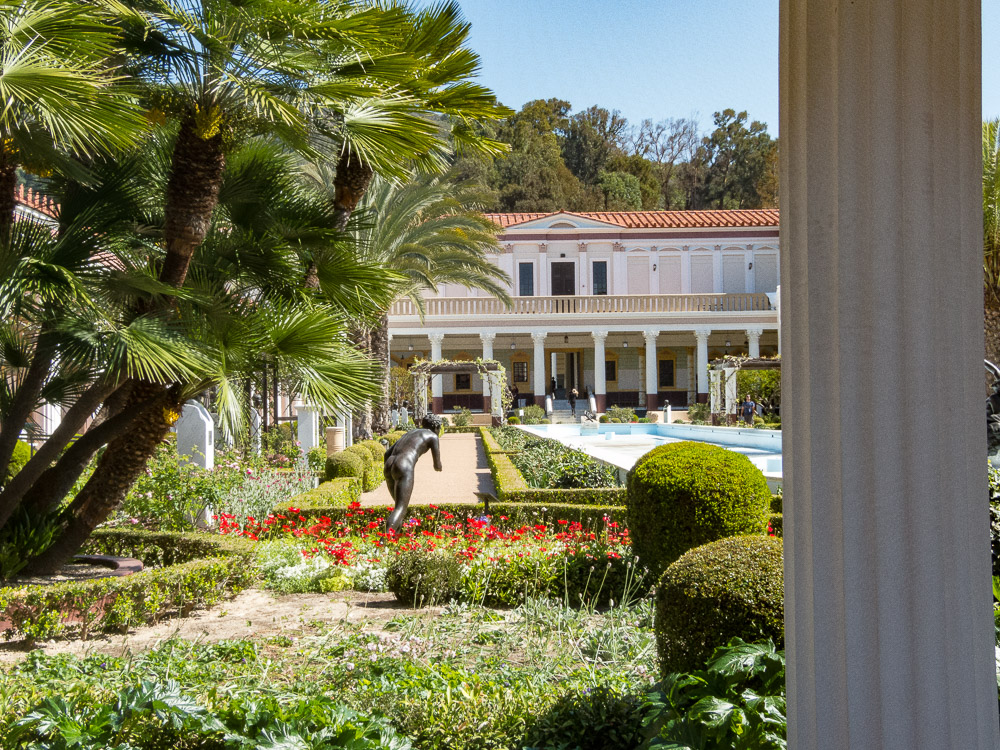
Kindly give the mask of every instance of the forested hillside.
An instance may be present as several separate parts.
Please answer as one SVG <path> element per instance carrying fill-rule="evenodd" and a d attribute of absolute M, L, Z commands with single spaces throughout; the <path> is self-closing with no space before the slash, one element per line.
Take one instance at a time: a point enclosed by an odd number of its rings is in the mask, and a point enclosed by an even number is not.
<path fill-rule="evenodd" d="M 550 98 L 531 102 L 499 124 L 492 136 L 511 145 L 510 153 L 494 158 L 462 157 L 456 166 L 462 177 L 473 177 L 491 189 L 491 211 L 579 211 L 663 209 L 758 208 L 777 206 L 777 169 L 778 141 L 770 136 L 764 123 L 749 120 L 747 113 L 728 109 L 714 114 L 714 131 L 703 135 L 694 120 L 681 118 L 630 124 L 620 113 L 595 106 L 573 114 L 570 102 Z"/>

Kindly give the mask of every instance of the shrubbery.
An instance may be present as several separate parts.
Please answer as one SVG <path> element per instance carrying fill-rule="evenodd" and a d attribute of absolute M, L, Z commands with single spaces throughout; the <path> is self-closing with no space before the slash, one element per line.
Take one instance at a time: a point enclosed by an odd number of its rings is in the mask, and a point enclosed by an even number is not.
<path fill-rule="evenodd" d="M 771 495 L 764 475 L 746 456 L 723 448 L 702 443 L 680 442 L 660 446 L 640 458 L 628 475 L 627 516 L 636 551 L 651 570 L 658 573 L 689 549 L 727 536 L 764 532 L 770 511 Z"/>
<path fill-rule="evenodd" d="M 556 441 L 543 438 L 530 438 L 520 452 L 511 454 L 511 460 L 520 471 L 528 485 L 535 488 L 548 489 L 608 488 L 619 486 L 617 469 L 606 464 L 599 462 L 583 453 L 569 448 Z"/>
<path fill-rule="evenodd" d="M 784 643 L 783 614 L 783 546 L 781 540 L 764 536 L 738 536 L 722 539 L 689 551 L 666 569 L 657 586 L 656 609 L 656 633 L 661 674 L 698 669 L 715 648 L 736 637 L 749 641 L 771 639 L 780 646 Z"/>
<path fill-rule="evenodd" d="M 613 405 L 608 407 L 605 414 L 610 422 L 616 421 L 623 423 L 628 423 L 637 422 L 638 418 L 635 412 L 632 408 Z"/>
<path fill-rule="evenodd" d="M 607 750 L 611 748 L 626 750 L 639 747 L 643 740 L 642 721 L 645 705 L 639 696 L 623 694 L 606 686 L 591 689 L 570 691 L 562 696 L 529 727 L 523 741 L 525 747 L 535 750 L 561 750 L 566 747 L 578 750 Z"/>
<path fill-rule="evenodd" d="M 544 408 L 537 405 L 533 404 L 523 408 L 521 416 L 523 423 L 527 425 L 547 423 L 548 421 Z"/>
<path fill-rule="evenodd" d="M 444 550 L 429 553 L 418 550 L 403 551 L 390 561 L 387 577 L 388 588 L 400 602 L 416 607 L 443 604 L 459 595 L 462 573 L 462 565 L 452 555 Z"/>
<path fill-rule="evenodd" d="M 10 459 L 3 484 L 6 485 L 23 467 L 31 459 L 31 447 L 26 443 L 22 441 L 17 441 Z"/>
<path fill-rule="evenodd" d="M 345 478 L 356 478 L 359 482 L 363 482 L 368 461 L 362 456 L 355 452 L 341 451 L 328 456 L 326 463 L 326 480 Z"/>
<path fill-rule="evenodd" d="M 507 421 L 508 425 L 517 425 L 521 424 L 521 420 L 518 417 L 514 416 L 510 416 L 512 417 L 508 417 Z"/>

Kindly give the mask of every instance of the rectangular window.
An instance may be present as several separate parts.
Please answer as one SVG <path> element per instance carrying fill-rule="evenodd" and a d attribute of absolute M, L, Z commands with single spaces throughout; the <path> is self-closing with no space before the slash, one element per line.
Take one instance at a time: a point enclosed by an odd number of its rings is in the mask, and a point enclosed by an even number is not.
<path fill-rule="evenodd" d="M 674 360 L 670 359 L 662 359 L 658 361 L 659 369 L 659 388 L 671 388 L 675 386 L 674 369 Z"/>
<path fill-rule="evenodd" d="M 455 385 L 456 391 L 471 390 L 471 374 L 467 373 L 459 373 L 455 375 Z"/>
<path fill-rule="evenodd" d="M 519 263 L 519 296 L 533 296 L 534 292 L 533 275 L 533 263 Z"/>
<path fill-rule="evenodd" d="M 515 383 L 526 383 L 528 380 L 528 363 L 525 361 L 516 361 L 512 363 L 513 379 Z"/>
<path fill-rule="evenodd" d="M 595 295 L 608 295 L 607 272 L 607 261 L 596 261 L 593 263 L 592 286 L 592 293 Z"/>
<path fill-rule="evenodd" d="M 606 381 L 611 382 L 617 381 L 617 362 L 614 360 L 605 360 L 605 377 Z"/>

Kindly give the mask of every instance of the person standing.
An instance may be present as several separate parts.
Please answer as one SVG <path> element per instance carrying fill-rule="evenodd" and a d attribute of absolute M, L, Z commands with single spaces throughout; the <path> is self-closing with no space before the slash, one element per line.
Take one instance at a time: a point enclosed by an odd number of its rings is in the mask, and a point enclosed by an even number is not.
<path fill-rule="evenodd" d="M 511 388 L 512 407 L 516 410 L 519 406 L 519 388 L 514 384 Z"/>
<path fill-rule="evenodd" d="M 568 399 L 571 410 L 572 416 L 575 417 L 576 404 L 578 396 L 578 392 L 576 388 L 570 390 L 568 395 Z"/>
<path fill-rule="evenodd" d="M 749 425 L 752 425 L 756 405 L 750 398 L 749 393 L 745 397 L 744 401 L 741 405 L 741 415 L 744 422 Z"/>

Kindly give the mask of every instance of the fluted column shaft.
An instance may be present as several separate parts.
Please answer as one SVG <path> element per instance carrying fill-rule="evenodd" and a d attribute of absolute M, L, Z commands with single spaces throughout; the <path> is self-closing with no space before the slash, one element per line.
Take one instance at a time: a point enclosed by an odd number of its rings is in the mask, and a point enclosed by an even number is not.
<path fill-rule="evenodd" d="M 706 329 L 697 329 L 695 333 L 697 345 L 696 365 L 697 379 L 697 394 L 696 399 L 698 403 L 707 403 L 709 390 L 708 355 L 708 338 L 710 331 Z"/>
<path fill-rule="evenodd" d="M 594 343 L 594 375 L 595 401 L 598 412 L 603 413 L 606 408 L 606 355 L 605 344 L 608 333 L 605 329 L 592 332 Z"/>
<path fill-rule="evenodd" d="M 544 407 L 545 401 L 546 386 L 545 379 L 545 362 L 544 347 L 547 334 L 543 332 L 536 331 L 531 333 L 533 344 L 533 374 L 534 398 L 535 404 Z"/>
<path fill-rule="evenodd" d="M 644 330 L 643 334 L 645 341 L 645 403 L 647 410 L 652 411 L 659 409 L 658 398 L 657 348 L 656 343 L 659 330 Z"/>
<path fill-rule="evenodd" d="M 443 402 L 443 376 L 439 374 L 431 375 L 432 412 L 436 414 L 442 414 L 444 409 Z M 431 333 L 429 336 L 431 347 L 431 360 L 436 362 L 442 359 L 442 346 L 444 334 L 438 333 Z"/>
<path fill-rule="evenodd" d="M 789 748 L 815 750 L 993 749 L 1000 745 L 993 649 L 982 374 L 983 343 L 980 106 L 980 0 L 871 0 L 850 3 L 825 0 L 781 0 L 781 229 L 782 413 L 784 430 L 786 647 L 788 658 Z"/>

